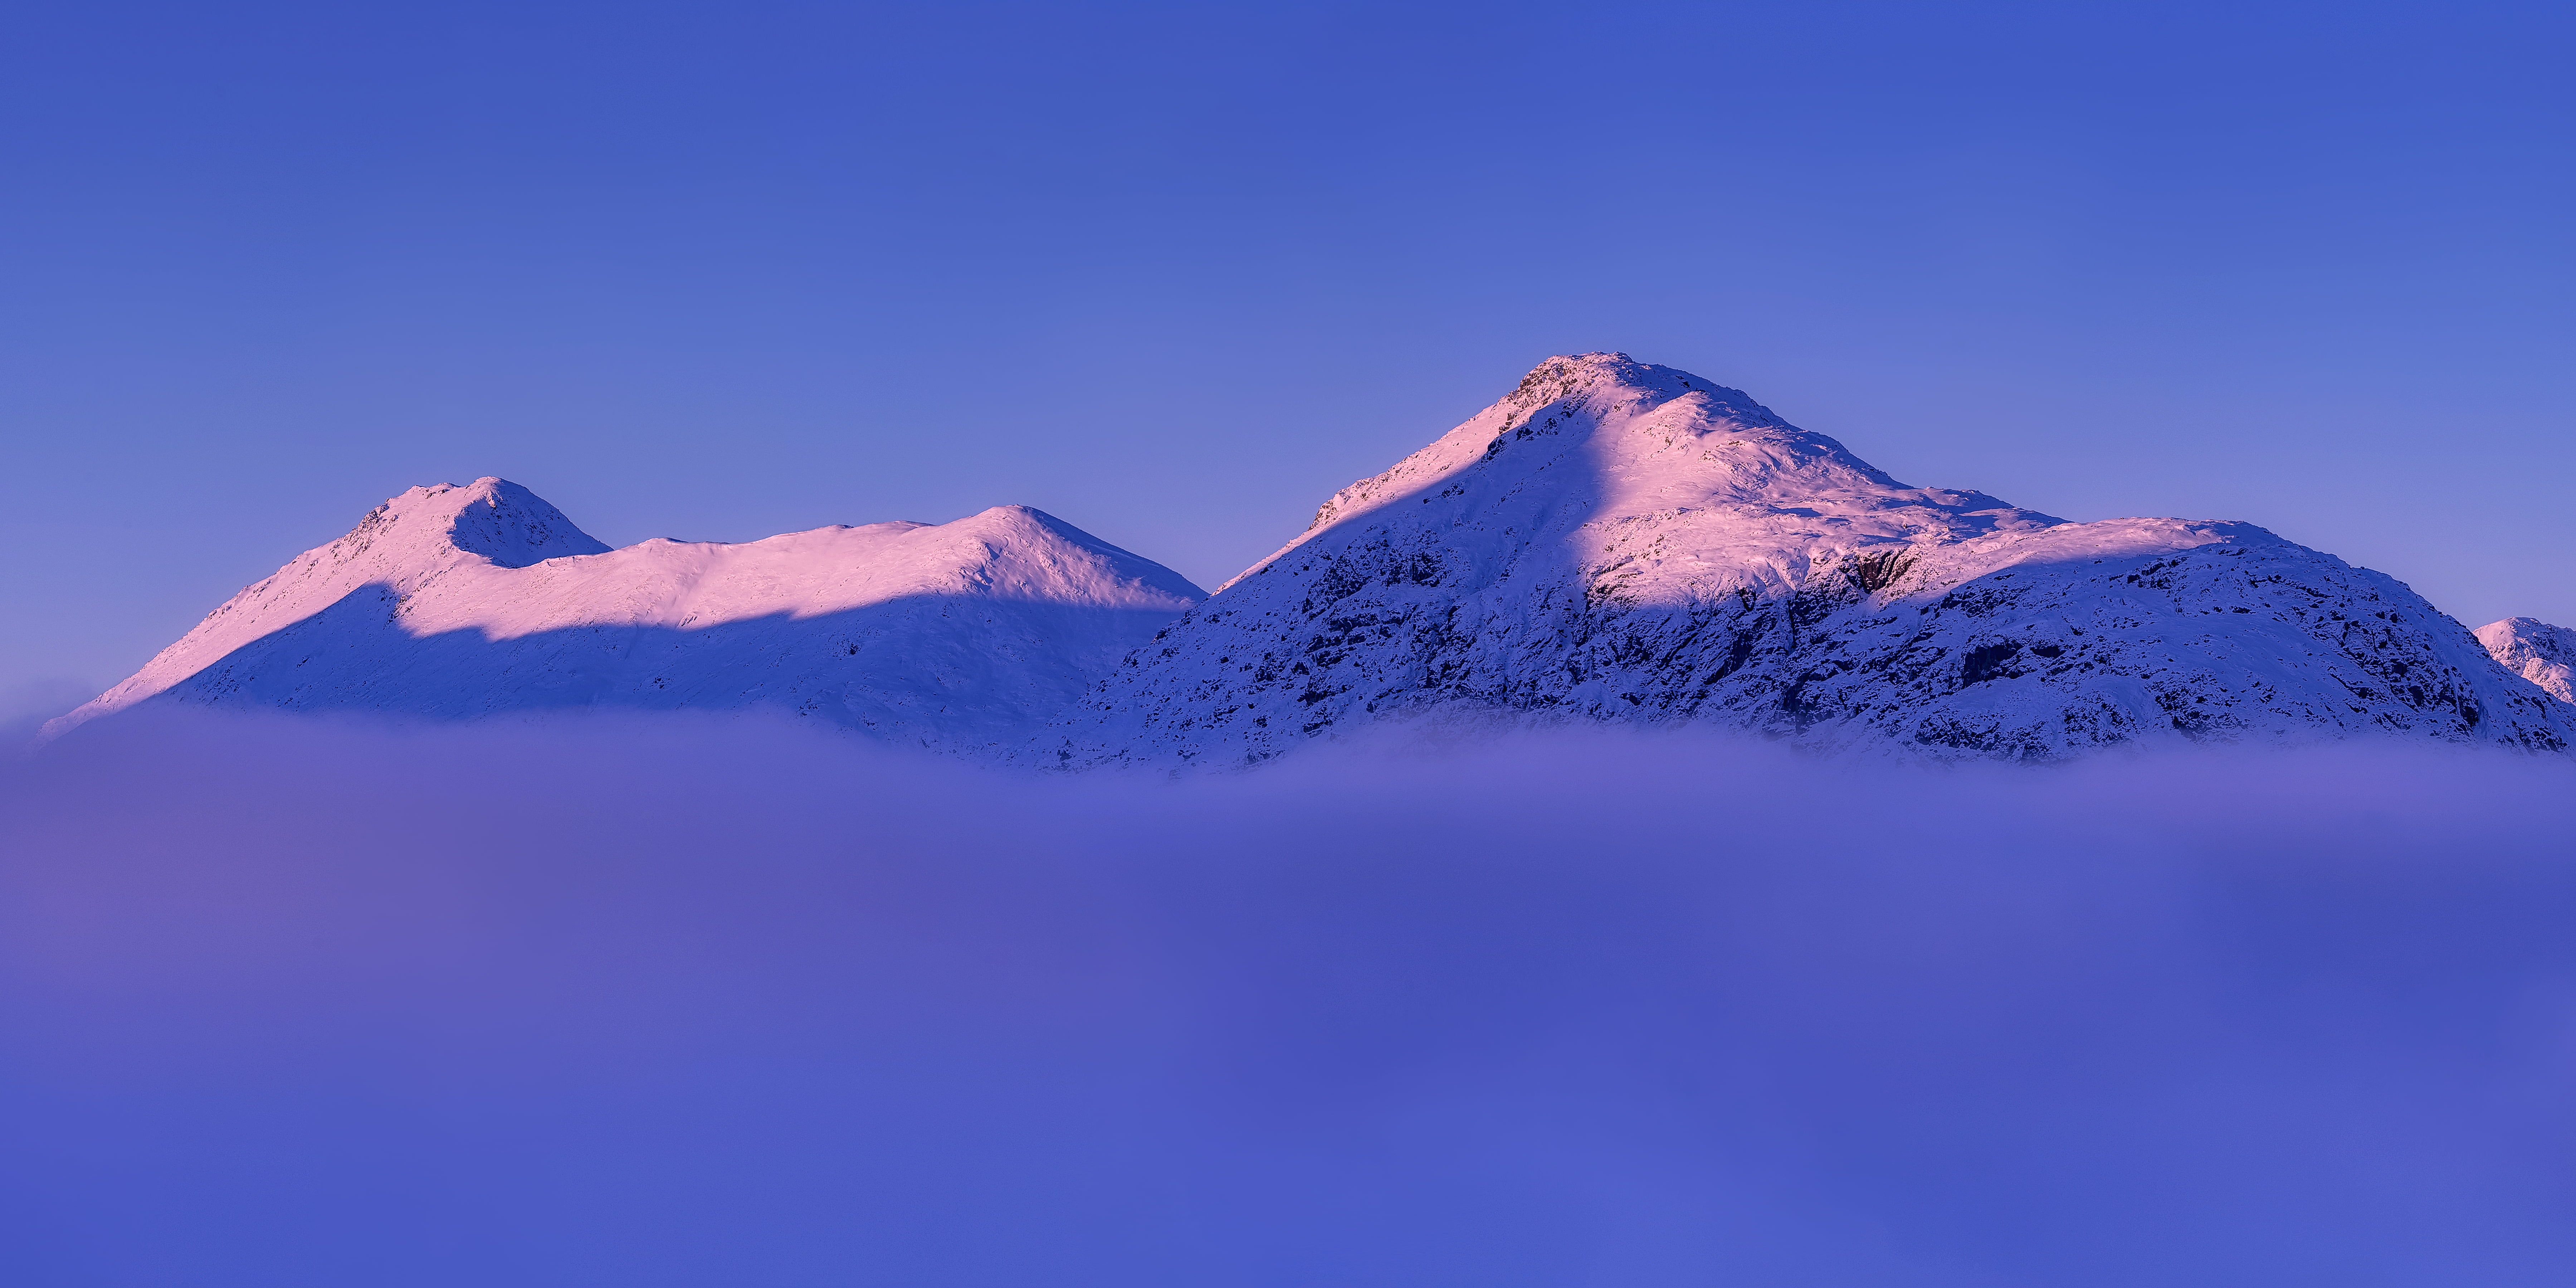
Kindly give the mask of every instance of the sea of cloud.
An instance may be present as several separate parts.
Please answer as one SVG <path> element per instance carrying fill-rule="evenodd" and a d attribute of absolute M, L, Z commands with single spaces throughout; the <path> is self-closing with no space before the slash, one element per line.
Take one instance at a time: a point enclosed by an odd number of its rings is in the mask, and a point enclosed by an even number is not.
<path fill-rule="evenodd" d="M 2576 1277 L 2576 769 L 2552 758 L 2366 747 L 2106 758 L 2058 770 L 1854 768 L 1719 737 L 1554 733 L 1446 747 L 1342 745 L 1231 777 L 1007 776 L 744 720 L 399 728 L 279 719 L 134 717 L 95 726 L 0 770 L 0 1260 L 10 1284 L 381 1285 L 2541 1285 Z"/>

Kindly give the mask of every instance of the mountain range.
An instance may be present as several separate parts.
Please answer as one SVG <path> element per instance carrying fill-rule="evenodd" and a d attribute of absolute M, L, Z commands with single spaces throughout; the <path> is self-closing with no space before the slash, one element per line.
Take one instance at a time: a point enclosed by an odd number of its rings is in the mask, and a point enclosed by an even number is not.
<path fill-rule="evenodd" d="M 1077 700 L 1088 682 L 1204 596 L 1188 580 L 1033 509 L 1006 505 L 942 525 L 901 522 L 823 528 L 739 544 L 654 539 L 612 551 L 524 487 L 487 477 L 471 484 L 413 488 L 372 511 L 349 533 L 246 588 L 124 682 L 45 727 L 48 735 L 145 703 L 464 718 L 589 707 L 783 709 L 902 743 L 991 757 L 1016 752 L 1032 726 Z"/>
<path fill-rule="evenodd" d="M 496 478 L 409 490 L 229 601 L 122 684 L 45 727 L 48 736 L 147 703 L 469 718 L 590 707 L 782 710 L 881 739 L 989 761 L 1063 767 L 1247 765 L 1377 722 L 1699 724 L 1743 730 L 1821 750 L 1927 759 L 2060 760 L 2115 746 L 2382 736 L 2565 752 L 2576 735 L 2576 632 L 2519 617 L 2471 632 L 2395 580 L 2243 523 L 2149 518 L 2072 523 L 1978 493 L 1908 486 L 1732 389 L 1616 353 L 1590 353 L 1542 362 L 1509 394 L 1400 462 L 1328 499 L 1304 532 L 1214 592 L 1034 509 L 1004 506 L 949 523 L 831 527 L 738 544 L 654 540 L 612 551 L 526 489 Z"/>

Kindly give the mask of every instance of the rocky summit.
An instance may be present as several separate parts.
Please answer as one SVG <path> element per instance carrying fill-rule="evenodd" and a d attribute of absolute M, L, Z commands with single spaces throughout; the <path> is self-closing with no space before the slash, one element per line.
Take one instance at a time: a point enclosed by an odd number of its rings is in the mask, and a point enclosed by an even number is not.
<path fill-rule="evenodd" d="M 2175 739 L 2242 741 L 2375 734 L 2563 751 L 2572 730 L 2567 707 L 2497 664 L 2469 631 L 2396 581 L 2242 523 L 2147 518 L 2071 523 L 1978 493 L 1908 486 L 1736 391 L 1676 369 L 1595 352 L 1541 363 L 1509 394 L 1398 464 L 1331 497 L 1308 529 L 1135 652 L 1054 737 L 1066 761 L 1249 763 L 1387 717 L 1473 712 L 1516 719 L 1716 724 L 1818 747 L 1948 758 L 2058 759 L 2116 745 Z"/>

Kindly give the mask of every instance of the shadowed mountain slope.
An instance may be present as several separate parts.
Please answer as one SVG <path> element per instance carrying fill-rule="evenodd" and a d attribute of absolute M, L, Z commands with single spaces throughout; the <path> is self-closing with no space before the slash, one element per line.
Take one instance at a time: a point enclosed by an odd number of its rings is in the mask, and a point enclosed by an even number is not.
<path fill-rule="evenodd" d="M 825 528 L 739 544 L 651 540 L 612 552 L 525 488 L 489 477 L 468 485 L 415 488 L 377 508 L 344 538 L 306 553 L 228 602 L 127 681 L 46 727 L 50 735 L 146 701 L 309 711 L 334 710 L 454 718 L 577 707 L 783 709 L 895 740 L 954 750 L 1008 752 L 1126 652 L 1203 595 L 1181 576 L 1028 507 L 1001 507 L 943 525 L 901 522 Z"/>

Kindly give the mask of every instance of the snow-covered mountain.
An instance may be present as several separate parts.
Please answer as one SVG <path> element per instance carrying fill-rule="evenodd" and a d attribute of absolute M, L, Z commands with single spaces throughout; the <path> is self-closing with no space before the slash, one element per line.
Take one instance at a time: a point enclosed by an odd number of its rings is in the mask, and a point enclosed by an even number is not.
<path fill-rule="evenodd" d="M 612 552 L 526 490 L 498 479 L 411 490 L 235 597 L 123 684 L 47 726 L 48 735 L 144 702 L 461 717 L 581 707 L 784 709 L 886 738 L 984 758 L 1050 764 L 1248 764 L 1385 717 L 1716 724 L 1817 746 L 1919 757 L 2045 760 L 2160 739 L 2277 741 L 2374 733 L 2563 752 L 2576 737 L 2576 633 L 2518 618 L 2471 633 L 2396 581 L 2242 523 L 2147 518 L 2073 524 L 1977 493 L 1910 487 L 1735 392 L 1680 371 L 1601 352 L 1548 360 L 1506 397 L 1393 467 L 1330 498 L 1304 533 L 1209 598 L 1179 575 L 1029 508 L 1002 507 L 950 523 L 831 527 L 735 545 L 652 540 Z"/>
<path fill-rule="evenodd" d="M 2523 616 L 2490 623 L 2474 633 L 2497 663 L 2541 688 L 2563 702 L 2576 703 L 2576 631 Z"/>
<path fill-rule="evenodd" d="M 1910 755 L 2046 760 L 2148 739 L 2280 740 L 2370 732 L 2563 751 L 2576 727 L 2563 706 L 2494 661 L 2466 629 L 2396 581 L 2242 523 L 2143 518 L 2073 524 L 1977 493 L 1909 487 L 1738 393 L 1681 371 L 1599 352 L 1544 362 L 1509 395 L 1387 471 L 1331 497 L 1305 532 L 1155 637 L 1041 743 L 1067 762 L 1251 763 L 1376 718 L 1442 712 L 1735 726 L 1823 748 L 1877 748 Z"/>
<path fill-rule="evenodd" d="M 48 736 L 148 700 L 242 708 L 352 710 L 447 717 L 591 706 L 728 709 L 769 705 L 898 740 L 962 751 L 1023 746 L 1031 726 L 1066 707 L 1100 674 L 1205 594 L 1181 576 L 1028 507 L 1001 507 L 942 525 L 901 522 L 829 527 L 738 544 L 650 540 L 613 552 L 526 489 L 494 477 L 467 484 L 414 488 L 376 508 L 342 539 L 308 552 L 234 597 L 124 683 L 45 727 Z"/>

